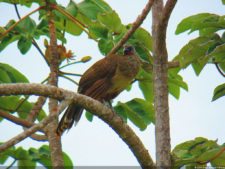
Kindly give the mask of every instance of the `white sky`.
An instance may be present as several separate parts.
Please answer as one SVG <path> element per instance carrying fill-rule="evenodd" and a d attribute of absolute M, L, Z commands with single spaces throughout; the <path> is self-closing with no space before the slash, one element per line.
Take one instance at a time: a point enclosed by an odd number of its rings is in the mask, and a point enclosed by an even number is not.
<path fill-rule="evenodd" d="M 224 80 L 216 70 L 214 65 L 208 65 L 197 78 L 191 67 L 181 71 L 182 76 L 189 86 L 189 92 L 182 91 L 180 99 L 176 100 L 171 95 L 169 100 L 170 110 L 171 138 L 172 149 L 179 143 L 201 136 L 209 139 L 216 140 L 221 144 L 225 142 L 223 122 L 225 118 L 224 105 L 225 97 L 211 103 L 213 91 L 216 86 L 224 82 Z M 86 165 L 90 166 L 95 165 L 138 165 L 137 161 L 125 143 L 103 122 L 97 118 L 91 123 L 83 116 L 77 127 L 72 128 L 69 132 L 64 134 L 62 138 L 63 150 L 68 153 L 73 161 L 74 165 Z M 172 15 L 169 23 L 167 39 L 169 58 L 171 59 L 178 53 L 180 48 L 192 38 L 197 36 L 196 32 L 190 35 L 183 34 L 176 36 L 174 34 L 177 24 L 185 17 L 202 12 L 216 13 L 217 14 L 224 15 L 224 6 L 221 5 L 221 0 L 178 0 L 177 5 Z M 40 56 L 34 47 L 25 55 L 20 55 L 15 42 L 0 53 L 0 62 L 7 63 L 16 68 L 27 76 L 31 82 L 41 82 L 48 74 L 49 70 Z M 67 48 L 72 50 L 76 54 L 78 58 L 89 55 L 94 58 L 87 64 L 78 66 L 76 65 L 65 70 L 69 72 L 79 73 L 84 71 L 96 61 L 102 57 L 98 50 L 97 44 L 94 41 L 87 39 L 87 35 L 83 34 L 79 37 L 74 37 L 67 35 L 68 41 Z M 121 18 L 123 23 L 126 24 L 133 22 L 146 4 L 147 0 L 122 0 L 106 0 L 117 12 Z M 146 130 L 142 132 L 136 127 L 129 122 L 129 123 L 143 142 L 155 160 L 154 126 L 150 125 Z M 2 142 L 22 132 L 22 128 L 6 121 L 0 123 L 0 129 L 1 133 L 0 140 Z M 0 26 L 4 26 L 9 19 L 17 18 L 13 7 L 4 3 L 0 3 Z M 126 101 L 136 97 L 143 97 L 137 86 L 130 93 L 124 92 L 114 101 Z M 38 143 L 30 139 L 28 139 L 16 145 L 28 148 L 31 146 L 38 147 L 43 143 Z M 70 82 L 60 80 L 59 86 L 73 91 L 76 87 Z M 151 17 L 149 16 L 142 26 L 148 30 L 151 31 Z M 22 16 L 30 11 L 28 8 L 19 8 Z M 66 4 L 69 2 L 60 0 L 60 3 Z M 39 41 L 40 45 L 44 41 Z"/>

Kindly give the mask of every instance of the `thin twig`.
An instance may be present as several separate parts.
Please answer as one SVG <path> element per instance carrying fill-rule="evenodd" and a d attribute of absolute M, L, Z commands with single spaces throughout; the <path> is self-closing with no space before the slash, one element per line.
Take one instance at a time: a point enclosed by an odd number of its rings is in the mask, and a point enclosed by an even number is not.
<path fill-rule="evenodd" d="M 167 25 L 171 14 L 177 2 L 177 0 L 167 0 L 167 1 L 163 10 L 162 19 L 162 21 L 161 22 Z"/>
<path fill-rule="evenodd" d="M 41 49 L 33 37 L 32 39 L 32 43 L 34 46 L 38 51 L 44 59 L 47 64 L 49 64 L 46 58 L 45 57 L 45 56 Z M 19 11 L 17 5 L 18 4 L 14 4 L 15 10 L 18 18 L 21 19 L 21 17 L 19 13 Z"/>
<path fill-rule="evenodd" d="M 60 7 L 56 5 L 52 6 L 52 7 L 67 17 L 73 22 L 81 29 L 86 33 L 89 37 L 90 38 L 96 41 L 97 43 L 98 41 L 98 40 L 92 37 L 92 35 L 86 30 L 87 26 L 78 20 L 69 13 L 68 12 L 64 10 Z"/>
<path fill-rule="evenodd" d="M 15 10 L 18 18 L 21 19 L 21 17 L 18 10 L 17 4 L 14 4 Z"/>
<path fill-rule="evenodd" d="M 38 115 L 41 110 L 47 99 L 48 98 L 40 96 L 34 105 L 27 117 L 27 120 L 31 122 L 34 122 L 36 119 Z"/>
<path fill-rule="evenodd" d="M 15 145 L 31 135 L 32 134 L 39 130 L 43 128 L 51 121 L 58 116 L 56 115 L 58 114 L 53 114 L 48 116 L 43 120 L 39 123 L 35 125 L 34 125 L 30 128 L 21 133 L 16 136 L 12 138 L 6 142 L 4 144 L 0 145 L 0 152 L 2 152 L 10 147 Z"/>
<path fill-rule="evenodd" d="M 47 99 L 46 97 L 40 96 L 39 97 L 37 101 L 34 105 L 27 117 L 27 121 L 32 122 L 34 122 L 36 119 L 40 111 L 45 103 Z M 37 141 L 48 141 L 47 137 L 46 136 L 46 135 L 35 134 L 35 133 L 31 135 L 30 134 L 30 138 L 31 138 Z M 24 130 L 27 130 L 27 128 L 24 128 Z"/>
<path fill-rule="evenodd" d="M 19 104 L 17 106 L 14 111 L 15 112 L 17 112 L 23 104 L 27 101 L 30 96 L 25 96 L 25 98 L 20 100 Z"/>
<path fill-rule="evenodd" d="M 0 116 L 14 123 L 15 124 L 26 127 L 28 127 L 28 128 L 33 126 L 34 124 L 33 123 L 28 121 L 14 116 L 9 113 L 3 112 L 5 111 L 0 110 Z"/>
<path fill-rule="evenodd" d="M 142 11 L 142 12 L 137 18 L 135 22 L 133 22 L 132 26 L 128 31 L 118 43 L 113 48 L 107 55 L 108 56 L 117 52 L 126 42 L 136 30 L 142 23 L 146 17 L 150 10 L 153 4 L 154 0 L 149 0 L 148 2 Z"/>
<path fill-rule="evenodd" d="M 77 76 L 80 76 L 78 77 L 82 76 L 82 74 L 72 73 L 60 71 L 59 73 L 63 75 Z"/>
<path fill-rule="evenodd" d="M 74 61 L 76 62 L 72 62 L 67 64 L 60 67 L 58 68 L 61 69 L 71 65 L 79 63 L 84 63 L 81 61 Z"/>
<path fill-rule="evenodd" d="M 12 163 L 8 166 L 7 165 L 6 169 L 9 169 L 13 167 L 13 166 L 17 161 L 17 159 L 14 159 Z"/>
<path fill-rule="evenodd" d="M 172 61 L 168 62 L 168 67 L 169 69 L 176 68 L 180 67 L 180 65 L 179 61 Z"/>
<path fill-rule="evenodd" d="M 215 63 L 215 65 L 219 73 L 224 77 L 225 77 L 225 74 L 224 73 L 220 68 L 218 63 Z"/>
<path fill-rule="evenodd" d="M 0 111 L 0 116 L 14 123 L 15 124 L 28 128 L 32 127 L 35 124 L 31 122 L 23 119 L 21 119 L 12 115 L 1 110 Z M 35 140 L 38 141 L 47 141 L 46 136 L 44 135 L 32 134 L 30 137 Z M 41 132 L 43 132 L 43 130 L 38 130 Z"/>
<path fill-rule="evenodd" d="M 66 79 L 70 81 L 78 86 L 79 84 L 79 83 L 72 79 L 64 75 L 58 75 L 61 77 Z"/>
<path fill-rule="evenodd" d="M 36 9 L 32 11 L 23 17 L 18 21 L 15 23 L 8 29 L 0 35 L 0 39 L 10 32 L 11 30 L 15 28 L 15 26 L 19 25 L 18 24 L 29 16 L 38 11 L 39 11 L 39 10 L 44 8 L 44 6 L 41 6 Z"/>

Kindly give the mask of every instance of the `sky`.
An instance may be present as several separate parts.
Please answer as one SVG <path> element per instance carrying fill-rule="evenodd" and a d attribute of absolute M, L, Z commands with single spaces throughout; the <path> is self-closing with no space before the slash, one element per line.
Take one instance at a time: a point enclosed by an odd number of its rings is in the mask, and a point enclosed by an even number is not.
<path fill-rule="evenodd" d="M 208 65 L 203 70 L 201 74 L 197 77 L 191 67 L 184 69 L 180 73 L 188 84 L 189 90 L 188 92 L 182 90 L 180 99 L 176 100 L 173 96 L 169 96 L 171 135 L 171 142 L 172 148 L 181 143 L 199 136 L 214 140 L 218 139 L 218 144 L 225 143 L 224 130 L 223 126 L 225 117 L 224 105 L 225 97 L 211 103 L 214 88 L 218 85 L 224 83 L 224 79 L 217 71 L 214 65 Z M 83 116 L 78 125 L 63 135 L 62 140 L 63 149 L 71 158 L 76 166 L 100 166 L 111 165 L 115 166 L 138 165 L 137 161 L 128 147 L 108 125 L 96 117 L 91 123 Z M 225 7 L 222 5 L 221 0 L 178 0 L 177 4 L 171 16 L 167 32 L 167 43 L 169 58 L 170 60 L 179 53 L 179 50 L 191 39 L 198 36 L 197 32 L 189 35 L 185 33 L 178 35 L 174 33 L 177 25 L 181 20 L 188 16 L 203 12 L 212 13 L 223 15 Z M 13 43 L 0 53 L 0 62 L 7 63 L 11 65 L 26 75 L 31 82 L 40 83 L 48 74 L 49 70 L 44 61 L 34 47 L 26 55 L 22 55 L 17 48 L 17 44 Z M 68 72 L 78 73 L 83 72 L 94 63 L 103 57 L 99 51 L 96 42 L 87 38 L 84 33 L 79 37 L 65 35 L 68 40 L 66 47 L 74 52 L 78 59 L 88 55 L 93 58 L 89 63 L 78 65 L 65 69 Z M 105 0 L 119 15 L 123 24 L 132 23 L 141 12 L 147 1 L 145 0 Z M 141 139 L 155 161 L 155 141 L 154 126 L 150 125 L 145 131 L 141 131 L 130 122 L 127 122 Z M 21 127 L 13 124 L 5 120 L 6 121 L 0 123 L 0 130 L 1 132 L 0 141 L 3 142 L 18 134 L 22 131 Z M 5 25 L 9 19 L 17 19 L 13 6 L 4 3 L 0 3 L 0 26 Z M 139 97 L 144 98 L 135 83 L 131 92 L 124 91 L 114 100 L 114 104 L 118 101 L 126 102 L 132 98 Z M 30 146 L 38 147 L 44 143 L 37 142 L 27 138 L 16 146 L 23 146 L 28 149 Z M 70 82 L 60 79 L 59 86 L 76 92 L 76 86 Z M 141 26 L 151 32 L 151 16 L 150 14 Z M 20 6 L 19 10 L 22 16 L 31 10 Z M 39 43 L 44 51 L 43 43 L 43 39 L 39 39 Z M 62 4 L 66 4 L 70 1 L 59 0 L 58 2 Z"/>

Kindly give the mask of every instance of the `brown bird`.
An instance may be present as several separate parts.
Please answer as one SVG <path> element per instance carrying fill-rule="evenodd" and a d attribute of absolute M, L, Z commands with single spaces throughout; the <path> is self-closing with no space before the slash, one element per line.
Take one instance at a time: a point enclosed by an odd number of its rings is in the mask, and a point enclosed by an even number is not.
<path fill-rule="evenodd" d="M 139 70 L 141 63 L 139 57 L 136 55 L 135 50 L 132 46 L 125 46 L 123 55 L 113 54 L 102 59 L 97 62 L 88 69 L 83 75 L 80 80 L 78 89 L 78 93 L 86 95 L 101 102 L 108 102 L 116 97 L 120 93 L 129 86 L 137 74 Z M 84 108 L 76 104 L 70 104 L 59 123 L 57 130 L 57 134 L 60 135 L 67 129 L 70 129 L 74 123 L 76 124 L 80 119 Z"/>

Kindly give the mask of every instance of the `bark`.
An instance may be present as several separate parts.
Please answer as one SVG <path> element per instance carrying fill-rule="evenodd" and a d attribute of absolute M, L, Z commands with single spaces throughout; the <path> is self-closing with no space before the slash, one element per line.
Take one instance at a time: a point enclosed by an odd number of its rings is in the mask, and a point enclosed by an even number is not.
<path fill-rule="evenodd" d="M 119 135 L 128 146 L 135 156 L 142 167 L 143 168 L 154 168 L 154 163 L 147 150 L 139 138 L 127 124 L 116 114 L 110 109 L 106 106 L 99 102 L 89 97 L 66 90 L 52 86 L 48 85 L 34 84 L 22 84 L 19 83 L 15 84 L 0 84 L 0 95 L 22 95 L 20 94 L 29 95 L 39 95 L 56 99 L 60 101 L 65 100 L 70 100 L 76 104 L 80 105 L 100 118 L 105 122 L 111 127 L 113 128 L 115 132 Z"/>
<path fill-rule="evenodd" d="M 58 117 L 53 115 L 57 114 L 57 108 L 58 104 L 56 99 L 50 99 L 49 102 L 49 113 L 54 117 L 51 122 L 47 125 L 45 129 L 47 137 L 48 137 L 49 145 L 51 153 L 51 160 L 53 168 L 64 168 L 63 153 L 62 151 L 61 138 L 57 136 L 56 132 L 55 132 L 58 125 Z M 51 52 L 49 65 L 50 67 L 50 74 L 48 84 L 50 85 L 57 86 L 58 84 L 58 76 L 59 72 L 58 68 L 60 59 L 57 48 L 57 43 L 56 30 L 54 22 L 54 16 L 52 10 L 50 9 L 52 8 L 48 9 L 49 21 L 49 25 L 50 45 L 50 54 Z M 46 4 L 49 8 L 50 4 L 47 2 Z"/>
<path fill-rule="evenodd" d="M 140 26 L 143 22 L 148 14 L 153 4 L 154 0 L 149 0 L 148 2 L 142 11 L 142 13 L 138 16 L 136 20 L 132 25 L 132 26 L 119 42 L 114 47 L 108 54 L 107 56 L 111 55 L 117 52 L 126 42 L 132 35 Z"/>
<path fill-rule="evenodd" d="M 154 62 L 153 66 L 154 88 L 154 103 L 156 115 L 155 133 L 156 141 L 156 166 L 161 168 L 162 167 L 171 168 L 171 158 L 170 151 L 171 153 L 170 136 L 170 123 L 169 116 L 168 93 L 168 57 L 166 45 L 166 32 L 169 18 L 174 7 L 176 3 L 176 0 L 168 0 L 163 8 L 163 0 L 158 0 L 154 2 L 152 10 L 154 15 L 152 16 L 153 22 L 152 28 L 153 44 L 153 52 Z"/>

